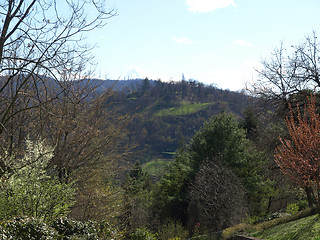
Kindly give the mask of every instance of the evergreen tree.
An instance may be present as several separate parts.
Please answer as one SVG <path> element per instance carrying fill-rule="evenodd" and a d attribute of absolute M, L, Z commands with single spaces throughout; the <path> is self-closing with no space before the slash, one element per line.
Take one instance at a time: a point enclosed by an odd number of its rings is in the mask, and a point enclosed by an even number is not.
<path fill-rule="evenodd" d="M 141 165 L 137 161 L 127 176 L 123 186 L 126 200 L 125 211 L 122 217 L 123 223 L 125 226 L 126 230 L 130 233 L 136 228 L 148 225 L 149 221 L 149 214 L 150 192 L 152 184 L 150 176 L 142 171 Z"/>
<path fill-rule="evenodd" d="M 250 203 L 251 211 L 257 213 L 261 211 L 264 206 L 261 201 L 266 194 L 268 184 L 263 179 L 260 173 L 263 165 L 263 154 L 253 149 L 249 141 L 246 137 L 245 130 L 239 127 L 238 123 L 232 115 L 223 113 L 219 115 L 213 116 L 193 138 L 190 145 L 184 150 L 179 151 L 174 161 L 168 168 L 166 173 L 163 178 L 159 183 L 155 192 L 158 200 L 154 203 L 159 208 L 160 219 L 171 218 L 178 219 L 185 223 L 187 222 L 188 218 L 189 193 L 191 184 L 194 180 L 199 170 L 200 165 L 205 161 L 214 161 L 218 159 L 223 163 L 219 165 L 231 170 L 238 179 L 244 188 L 246 193 L 246 200 Z"/>

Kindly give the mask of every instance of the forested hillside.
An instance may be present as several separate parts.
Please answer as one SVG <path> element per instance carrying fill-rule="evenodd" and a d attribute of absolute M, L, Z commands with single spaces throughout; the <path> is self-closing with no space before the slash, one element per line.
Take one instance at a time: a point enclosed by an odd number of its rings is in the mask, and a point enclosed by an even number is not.
<path fill-rule="evenodd" d="M 202 84 L 193 80 L 177 82 L 166 82 L 144 79 L 144 80 L 120 81 L 116 82 L 114 88 L 117 90 L 113 99 L 114 103 L 113 107 L 119 112 L 123 114 L 128 114 L 134 117 L 129 125 L 129 142 L 133 145 L 137 144 L 137 154 L 134 159 L 144 163 L 152 160 L 163 159 L 170 159 L 180 145 L 188 142 L 197 130 L 199 130 L 205 121 L 212 116 L 224 112 L 231 113 L 240 118 L 251 100 L 243 93 L 233 92 Z M 126 87 L 121 84 L 126 83 Z"/>

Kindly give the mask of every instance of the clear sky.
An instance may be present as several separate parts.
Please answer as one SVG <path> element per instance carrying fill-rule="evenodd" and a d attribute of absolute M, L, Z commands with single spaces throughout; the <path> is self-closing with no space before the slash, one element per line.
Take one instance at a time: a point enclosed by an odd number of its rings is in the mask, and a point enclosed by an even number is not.
<path fill-rule="evenodd" d="M 191 78 L 207 84 L 216 84 L 219 88 L 237 90 L 244 88 L 246 82 L 254 80 L 256 76 L 253 69 L 258 67 L 262 59 L 270 57 L 272 50 L 280 46 L 281 41 L 289 46 L 297 44 L 306 36 L 315 31 L 320 35 L 320 0 L 110 0 L 106 0 L 107 7 L 116 9 L 118 15 L 108 20 L 108 24 L 104 28 L 96 30 L 89 35 L 87 41 L 91 43 L 97 43 L 98 47 L 93 52 L 98 63 L 96 76 L 105 79 L 143 78 L 179 81 L 184 73 L 186 80 Z"/>

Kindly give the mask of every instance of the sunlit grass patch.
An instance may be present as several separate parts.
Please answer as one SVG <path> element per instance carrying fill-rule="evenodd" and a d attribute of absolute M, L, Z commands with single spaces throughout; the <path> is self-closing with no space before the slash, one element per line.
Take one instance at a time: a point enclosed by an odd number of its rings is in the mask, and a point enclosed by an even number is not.
<path fill-rule="evenodd" d="M 211 105 L 216 104 L 212 102 L 208 103 L 197 103 L 181 102 L 181 104 L 177 106 L 169 108 L 163 109 L 155 113 L 154 116 L 171 116 L 186 115 L 195 113 L 204 109 Z"/>

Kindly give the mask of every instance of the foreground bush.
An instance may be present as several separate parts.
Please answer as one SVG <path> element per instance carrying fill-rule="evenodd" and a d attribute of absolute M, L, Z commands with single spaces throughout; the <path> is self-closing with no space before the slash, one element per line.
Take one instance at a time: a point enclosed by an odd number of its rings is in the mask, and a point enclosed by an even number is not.
<path fill-rule="evenodd" d="M 109 224 L 104 222 L 98 223 L 90 221 L 83 223 L 78 221 L 74 221 L 66 218 L 60 218 L 55 220 L 50 224 L 48 224 L 39 219 L 26 217 L 18 217 L 11 220 L 0 223 L 0 240 L 7 240 L 11 239 L 18 240 L 49 240 L 53 239 L 66 240 L 75 240 L 82 239 L 80 240 L 118 239 L 122 239 L 121 234 L 118 234 Z"/>
<path fill-rule="evenodd" d="M 59 217 L 66 216 L 74 202 L 74 196 L 75 190 L 72 183 L 63 183 L 59 181 L 58 177 L 54 175 L 55 168 L 49 168 L 49 163 L 53 156 L 53 148 L 46 146 L 43 141 L 34 141 L 26 140 L 26 150 L 23 157 L 4 157 L 6 166 L 10 167 L 11 171 L 3 175 L 0 182 L 0 219 L 11 219 L 16 216 L 23 216 L 25 215 L 43 219 L 47 222 Z"/>
<path fill-rule="evenodd" d="M 157 240 L 157 238 L 156 234 L 151 233 L 147 228 L 137 228 L 135 232 L 130 235 L 132 240 Z"/>
<path fill-rule="evenodd" d="M 158 236 L 160 240 L 176 240 L 187 239 L 189 234 L 188 235 L 188 231 L 183 227 L 182 223 L 173 221 L 168 221 L 166 224 L 162 225 L 159 231 L 158 232 Z"/>
<path fill-rule="evenodd" d="M 52 228 L 42 221 L 38 219 L 26 217 L 17 217 L 10 221 L 5 222 L 0 224 L 0 239 L 3 240 L 11 239 L 20 240 L 24 240 L 28 239 L 33 240 L 39 240 L 60 239 L 57 231 L 53 228 Z"/>

